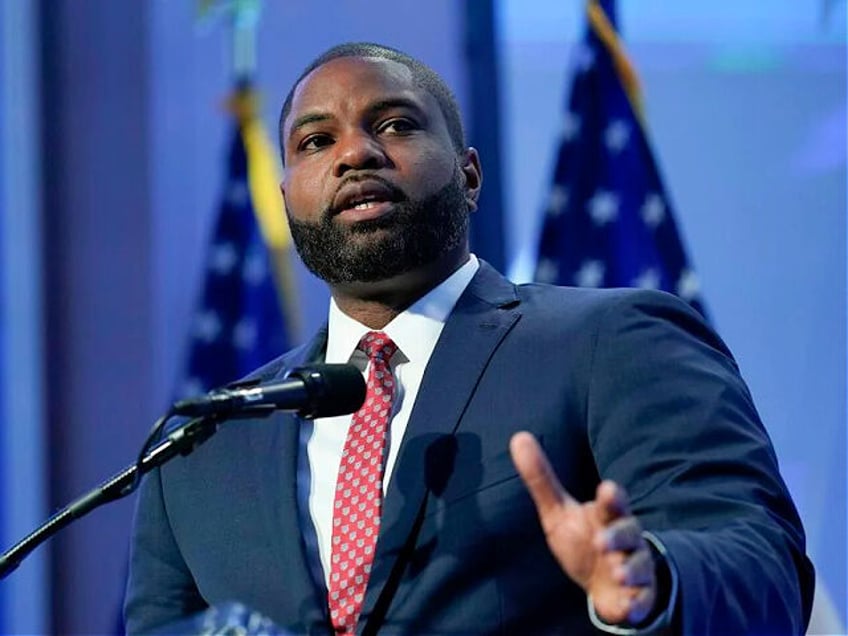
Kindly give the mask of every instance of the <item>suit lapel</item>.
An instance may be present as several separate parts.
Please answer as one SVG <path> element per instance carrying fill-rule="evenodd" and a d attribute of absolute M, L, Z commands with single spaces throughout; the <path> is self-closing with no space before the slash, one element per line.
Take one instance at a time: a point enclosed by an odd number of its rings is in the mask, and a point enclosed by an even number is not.
<path fill-rule="evenodd" d="M 361 614 L 369 621 L 367 630 L 378 628 L 394 592 L 403 564 L 399 560 L 413 540 L 427 492 L 439 490 L 438 471 L 432 470 L 439 462 L 440 455 L 451 448 L 450 441 L 479 380 L 495 350 L 519 317 L 518 300 L 513 285 L 482 261 L 481 267 L 457 303 L 446 324 L 427 366 L 398 455 L 386 495 L 375 557 Z"/>

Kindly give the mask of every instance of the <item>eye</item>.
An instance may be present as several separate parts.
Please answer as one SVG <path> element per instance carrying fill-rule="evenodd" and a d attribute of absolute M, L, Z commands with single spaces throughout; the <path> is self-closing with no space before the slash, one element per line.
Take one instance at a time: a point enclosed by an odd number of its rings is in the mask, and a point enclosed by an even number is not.
<path fill-rule="evenodd" d="M 326 134 L 313 134 L 306 137 L 299 143 L 298 148 L 299 151 L 313 151 L 318 150 L 333 143 L 333 138 Z"/>
<path fill-rule="evenodd" d="M 408 118 L 402 117 L 397 117 L 385 121 L 380 124 L 377 129 L 379 133 L 386 133 L 400 135 L 408 133 L 419 129 L 420 127 L 416 122 Z"/>

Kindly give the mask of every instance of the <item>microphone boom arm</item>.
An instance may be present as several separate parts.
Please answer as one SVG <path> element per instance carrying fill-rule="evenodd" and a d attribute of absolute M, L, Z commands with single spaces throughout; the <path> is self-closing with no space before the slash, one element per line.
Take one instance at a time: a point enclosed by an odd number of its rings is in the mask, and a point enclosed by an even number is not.
<path fill-rule="evenodd" d="M 210 393 L 203 397 L 177 402 L 154 426 L 139 454 L 137 461 L 57 512 L 39 527 L 0 556 L 0 581 L 14 570 L 28 554 L 67 525 L 103 504 L 125 497 L 137 489 L 142 475 L 170 460 L 178 454 L 187 455 L 214 434 L 222 422 L 234 419 L 254 419 L 267 416 L 277 410 L 296 411 L 301 418 L 326 417 L 354 412 L 363 404 L 366 388 L 360 369 L 348 364 L 316 364 L 293 369 L 281 382 L 263 385 L 253 381 Z M 163 440 L 152 446 L 168 420 L 176 415 L 193 416 L 193 418 L 171 430 Z"/>

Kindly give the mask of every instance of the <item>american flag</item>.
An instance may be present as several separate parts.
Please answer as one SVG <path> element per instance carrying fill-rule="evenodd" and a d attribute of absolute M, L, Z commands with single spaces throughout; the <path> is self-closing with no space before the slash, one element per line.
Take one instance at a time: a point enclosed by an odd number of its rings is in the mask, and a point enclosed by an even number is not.
<path fill-rule="evenodd" d="M 547 202 L 535 278 L 540 282 L 587 287 L 639 287 L 665 290 L 678 295 L 704 314 L 698 279 L 687 258 L 674 219 L 672 206 L 663 186 L 642 121 L 636 76 L 623 51 L 615 26 L 615 0 L 588 0 L 587 5 L 588 24 L 585 39 L 579 48 L 572 86 L 561 124 L 560 141 L 553 182 Z"/>
<path fill-rule="evenodd" d="M 183 382 L 178 391 L 178 398 L 200 394 L 238 379 L 288 349 L 289 338 L 271 254 L 257 219 L 248 176 L 248 151 L 245 140 L 246 126 L 256 123 L 251 110 L 254 97 L 241 93 L 236 104 L 238 124 L 233 132 L 223 196 L 206 261 L 204 287 L 200 304 L 195 313 L 191 330 L 187 367 Z"/>

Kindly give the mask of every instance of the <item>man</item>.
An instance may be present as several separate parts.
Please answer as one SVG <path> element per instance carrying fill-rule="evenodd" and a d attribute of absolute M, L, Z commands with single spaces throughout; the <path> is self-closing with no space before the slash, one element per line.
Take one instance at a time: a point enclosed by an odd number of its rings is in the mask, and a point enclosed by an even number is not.
<path fill-rule="evenodd" d="M 595 633 L 802 634 L 809 616 L 813 585 L 801 524 L 777 469 L 774 453 L 731 355 L 719 339 L 688 306 L 666 294 L 631 290 L 604 291 L 513 285 L 468 252 L 468 225 L 483 180 L 477 152 L 466 147 L 456 104 L 441 79 L 421 63 L 384 46 L 358 44 L 335 47 L 316 60 L 297 81 L 283 108 L 280 131 L 285 173 L 281 186 L 295 243 L 306 265 L 329 284 L 332 295 L 328 324 L 308 343 L 255 373 L 268 381 L 307 361 L 353 362 L 368 376 L 367 402 L 356 415 L 305 422 L 282 413 L 270 422 L 230 425 L 191 455 L 150 474 L 140 495 L 126 608 L 129 632 L 154 631 L 208 606 L 238 600 L 295 633 Z"/>

